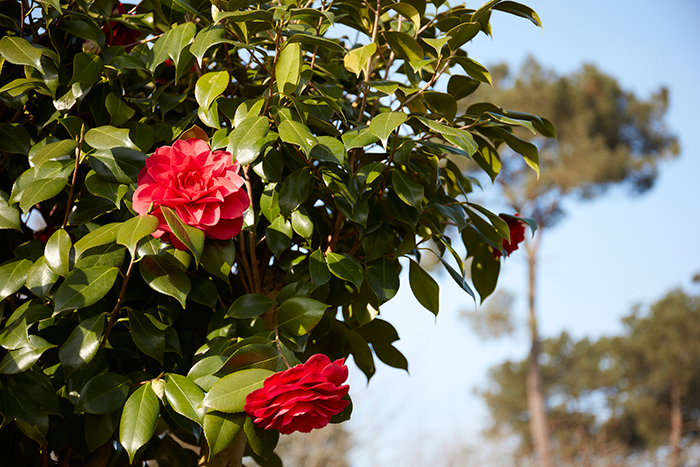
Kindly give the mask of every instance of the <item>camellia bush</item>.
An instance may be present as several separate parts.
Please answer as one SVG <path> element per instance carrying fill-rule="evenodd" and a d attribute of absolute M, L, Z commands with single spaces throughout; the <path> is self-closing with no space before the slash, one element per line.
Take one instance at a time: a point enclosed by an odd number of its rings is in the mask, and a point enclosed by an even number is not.
<path fill-rule="evenodd" d="M 397 293 L 401 277 L 406 277 L 418 305 L 438 315 L 439 285 L 420 265 L 421 254 L 437 255 L 450 277 L 477 302 L 494 291 L 502 259 L 516 249 L 530 220 L 493 212 L 469 200 L 478 182 L 470 174 L 482 169 L 494 180 L 502 164 L 497 148 L 504 144 L 524 158 L 502 161 L 538 167 L 538 148 L 517 135 L 524 129 L 552 138 L 555 131 L 548 120 L 482 102 L 461 110 L 457 102 L 491 80 L 487 69 L 467 55 L 470 40 L 480 33 L 491 35 L 491 14 L 515 14 L 540 25 L 533 10 L 516 2 L 491 0 L 482 5 L 451 7 L 441 0 L 368 0 L 247 2 L 239 0 L 145 0 L 136 5 L 103 0 L 5 0 L 0 3 L 0 325 L 0 443 L 3 465 L 206 465 L 239 465 L 244 454 L 265 467 L 282 464 L 273 451 L 280 433 L 306 432 L 351 418 L 347 357 L 370 379 L 378 361 L 407 370 L 407 361 L 394 345 L 400 336 L 378 310 Z"/>

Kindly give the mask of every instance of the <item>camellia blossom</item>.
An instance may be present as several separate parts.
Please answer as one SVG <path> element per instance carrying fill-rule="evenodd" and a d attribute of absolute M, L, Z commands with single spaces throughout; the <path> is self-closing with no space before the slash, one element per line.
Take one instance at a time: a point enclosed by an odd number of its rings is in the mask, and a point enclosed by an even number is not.
<path fill-rule="evenodd" d="M 510 238 L 510 242 L 504 239 L 502 242 L 502 247 L 508 257 L 513 251 L 518 249 L 519 243 L 523 242 L 525 238 L 525 221 L 515 219 L 502 215 L 498 215 L 507 222 L 509 228 Z M 502 256 L 501 251 L 494 249 L 492 251 L 494 258 L 498 259 Z M 514 215 L 518 217 L 518 214 Z"/>
<path fill-rule="evenodd" d="M 147 214 L 153 206 L 152 214 L 158 218 L 159 226 L 153 236 L 170 242 L 177 248 L 183 251 L 187 249 L 172 232 L 161 211 L 161 206 L 172 208 L 183 222 L 204 232 L 207 237 L 222 240 L 232 239 L 240 232 L 243 222 L 243 214 L 250 204 L 248 194 L 243 190 L 244 181 L 239 174 L 240 166 L 238 162 L 232 162 L 232 154 L 222 150 L 212 151 L 207 143 L 200 139 L 193 138 L 175 141 L 172 146 L 159 147 L 146 161 L 146 165 L 138 175 L 138 186 L 133 196 L 133 209 L 141 215 Z"/>
<path fill-rule="evenodd" d="M 326 427 L 331 417 L 343 411 L 350 402 L 342 399 L 349 391 L 349 385 L 342 385 L 348 377 L 348 369 L 342 358 L 333 362 L 324 354 L 314 354 L 307 362 L 281 372 L 276 373 L 266 379 L 263 387 L 252 392 L 246 398 L 245 412 L 253 419 L 255 425 L 264 429 L 277 429 L 283 434 L 290 434 L 296 431 L 307 433 L 314 429 Z"/>

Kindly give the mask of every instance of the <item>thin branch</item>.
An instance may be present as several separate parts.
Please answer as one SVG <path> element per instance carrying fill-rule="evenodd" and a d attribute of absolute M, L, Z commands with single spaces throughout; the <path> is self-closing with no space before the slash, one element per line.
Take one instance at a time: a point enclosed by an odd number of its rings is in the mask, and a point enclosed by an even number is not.
<path fill-rule="evenodd" d="M 80 138 L 77 145 L 76 150 L 76 160 L 71 183 L 71 187 L 69 193 L 69 197 L 67 203 L 66 210 L 61 229 L 65 229 L 67 224 L 71 208 L 72 208 L 72 202 L 76 183 L 77 175 L 80 163 L 81 150 L 84 139 L 85 133 L 85 127 L 84 123 L 81 127 Z"/>
<path fill-rule="evenodd" d="M 120 309 L 123 298 L 125 294 L 127 285 L 130 277 L 133 266 L 135 262 L 135 255 L 131 257 L 131 259 L 127 271 L 125 275 L 119 297 L 114 308 L 111 313 L 109 322 L 104 335 L 100 344 L 100 348 L 104 348 L 108 337 L 110 332 L 112 328 L 117 314 Z"/>
<path fill-rule="evenodd" d="M 442 68 L 435 73 L 429 82 L 424 85 L 419 91 L 413 94 L 401 104 L 402 107 L 406 106 L 411 102 L 421 95 L 427 90 L 434 85 L 438 78 L 442 75 L 449 65 L 449 58 L 445 63 Z"/>

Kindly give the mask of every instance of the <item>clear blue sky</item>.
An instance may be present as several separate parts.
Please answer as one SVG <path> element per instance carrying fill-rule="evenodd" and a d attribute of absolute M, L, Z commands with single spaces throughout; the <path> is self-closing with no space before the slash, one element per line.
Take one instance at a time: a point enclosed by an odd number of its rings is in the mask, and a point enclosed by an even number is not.
<path fill-rule="evenodd" d="M 669 87 L 671 103 L 666 123 L 680 139 L 681 155 L 662 165 L 656 187 L 641 197 L 631 197 L 617 188 L 604 197 L 587 203 L 567 202 L 567 218 L 543 237 L 538 308 L 542 337 L 553 337 L 565 330 L 578 338 L 614 334 L 622 330 L 619 321 L 637 303 L 649 305 L 675 286 L 698 291 L 689 279 L 700 270 L 700 130 L 696 113 L 700 111 L 700 3 L 694 0 L 658 1 L 632 0 L 575 2 L 558 0 L 523 1 L 538 12 L 545 28 L 541 30 L 525 20 L 497 12 L 492 16 L 493 40 L 482 35 L 466 47 L 471 57 L 487 65 L 505 61 L 516 70 L 529 54 L 545 66 L 563 74 L 578 70 L 583 63 L 591 63 L 617 79 L 623 88 L 644 99 L 661 86 Z M 355 401 L 355 415 L 345 426 L 354 433 L 357 446 L 352 458 L 354 467 L 430 465 L 439 467 L 444 454 L 465 439 L 474 443 L 479 430 L 487 424 L 488 411 L 473 390 L 486 384 L 488 368 L 508 359 L 524 359 L 529 341 L 524 331 L 507 340 L 480 342 L 458 312 L 475 306 L 445 275 L 441 275 L 441 313 L 437 321 L 414 300 L 406 283 L 396 298 L 381 309 L 382 317 L 394 323 L 402 338 L 398 346 L 409 359 L 410 376 L 379 363 L 378 373 L 368 386 L 357 370 L 351 373 L 351 394 Z M 517 251 L 507 262 L 499 285 L 517 294 L 516 317 L 525 320 L 525 260 Z M 478 7 L 481 1 L 467 2 L 467 7 Z"/>

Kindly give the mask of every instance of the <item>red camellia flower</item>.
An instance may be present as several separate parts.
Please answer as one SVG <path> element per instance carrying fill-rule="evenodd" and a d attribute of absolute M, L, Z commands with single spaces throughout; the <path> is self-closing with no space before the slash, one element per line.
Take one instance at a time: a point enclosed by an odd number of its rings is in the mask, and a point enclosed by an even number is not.
<path fill-rule="evenodd" d="M 510 236 L 510 243 L 503 238 L 502 247 L 508 257 L 513 251 L 518 250 L 518 244 L 525 240 L 525 222 L 507 217 L 501 214 L 499 217 L 503 218 L 508 224 Z M 494 249 L 492 251 L 494 258 L 498 259 L 502 256 L 501 251 Z M 518 217 L 518 214 L 514 215 Z"/>
<path fill-rule="evenodd" d="M 133 45 L 141 35 L 141 31 L 136 29 L 132 29 L 121 23 L 115 21 L 111 21 L 108 26 L 106 25 L 102 27 L 102 31 L 106 34 L 105 43 L 106 46 L 126 46 L 127 52 L 128 52 L 135 46 Z M 121 15 L 125 14 L 125 10 L 122 4 L 119 2 L 112 12 L 112 15 Z"/>
<path fill-rule="evenodd" d="M 348 394 L 349 385 L 342 385 L 348 377 L 348 370 L 342 358 L 333 362 L 324 354 L 315 354 L 305 363 L 272 375 L 265 380 L 263 387 L 252 392 L 246 398 L 245 412 L 253 419 L 255 425 L 264 429 L 277 429 L 283 434 L 290 434 L 296 431 L 307 433 L 313 429 L 325 427 L 332 416 L 342 412 L 350 401 L 341 399 Z"/>
<path fill-rule="evenodd" d="M 153 214 L 159 219 L 159 226 L 153 236 L 171 242 L 177 249 L 184 250 L 188 249 L 172 233 L 159 207 L 164 206 L 172 208 L 183 222 L 204 232 L 207 237 L 215 239 L 225 240 L 233 238 L 240 232 L 243 222 L 242 215 L 250 203 L 248 195 L 243 189 L 244 181 L 238 174 L 240 166 L 237 161 L 232 163 L 232 154 L 223 150 L 212 151 L 207 143 L 200 139 L 193 138 L 185 140 L 178 140 L 171 146 L 160 147 L 146 160 L 146 164 L 138 176 L 138 186 L 133 196 L 133 209 L 141 215 L 147 214 L 153 203 Z"/>

